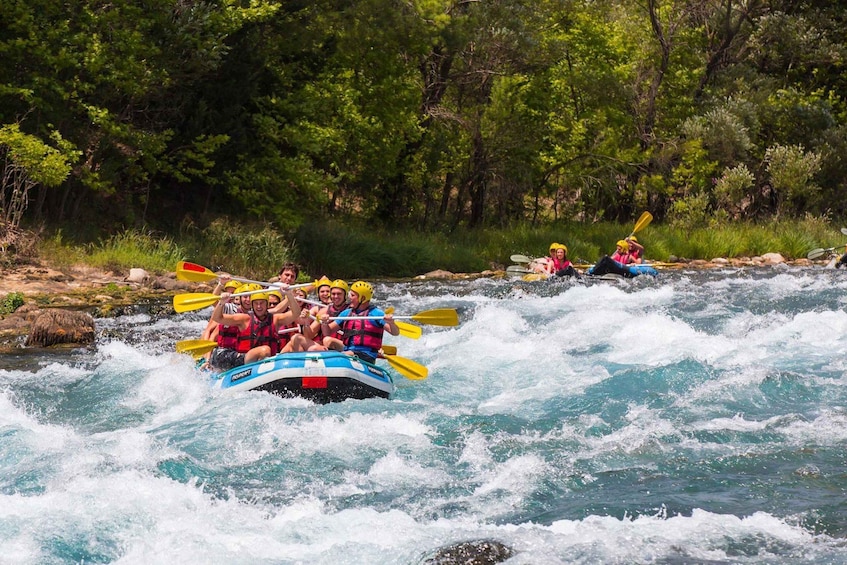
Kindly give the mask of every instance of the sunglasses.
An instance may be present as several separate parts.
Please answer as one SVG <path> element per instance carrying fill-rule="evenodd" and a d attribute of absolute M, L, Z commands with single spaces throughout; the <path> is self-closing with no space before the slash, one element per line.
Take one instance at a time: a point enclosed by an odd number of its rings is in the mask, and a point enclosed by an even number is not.
<path fill-rule="evenodd" d="M 273 307 L 279 304 L 281 302 L 279 301 L 268 301 L 270 307 Z"/>

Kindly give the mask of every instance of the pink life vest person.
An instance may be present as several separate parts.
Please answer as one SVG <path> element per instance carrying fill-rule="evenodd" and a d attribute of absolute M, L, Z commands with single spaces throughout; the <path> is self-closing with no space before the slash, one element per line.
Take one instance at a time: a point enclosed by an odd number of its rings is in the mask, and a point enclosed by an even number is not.
<path fill-rule="evenodd" d="M 644 247 L 640 244 L 635 236 L 628 236 L 625 240 L 629 245 L 629 254 L 631 258 L 631 263 L 641 264 L 643 261 Z"/>
<path fill-rule="evenodd" d="M 632 258 L 629 252 L 629 244 L 624 240 L 619 240 L 616 245 L 616 250 L 610 258 L 615 261 L 624 265 L 628 264 L 632 262 Z"/>
<path fill-rule="evenodd" d="M 345 353 L 356 356 L 369 363 L 374 363 L 379 355 L 383 336 L 386 330 L 392 335 L 399 335 L 400 329 L 393 320 L 393 316 L 370 304 L 373 293 L 373 287 L 365 281 L 357 281 L 350 286 L 349 294 L 350 306 L 339 314 L 339 319 L 335 321 L 328 320 L 329 316 L 325 312 L 321 314 L 322 333 L 327 336 L 340 328 L 343 334 L 341 347 Z M 354 319 L 344 320 L 357 317 L 374 317 L 378 319 L 358 320 Z M 334 349 L 338 349 L 338 345 L 330 345 Z"/>

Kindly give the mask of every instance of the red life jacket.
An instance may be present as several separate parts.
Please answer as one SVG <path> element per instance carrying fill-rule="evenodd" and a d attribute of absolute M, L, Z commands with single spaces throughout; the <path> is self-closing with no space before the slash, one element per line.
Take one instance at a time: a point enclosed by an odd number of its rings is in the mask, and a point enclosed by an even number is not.
<path fill-rule="evenodd" d="M 290 341 L 293 335 L 299 332 L 290 331 L 286 331 L 283 333 L 277 333 L 278 344 L 279 350 L 282 350 Z M 285 326 L 276 329 L 277 332 L 282 332 L 282 330 L 289 330 L 292 328 L 298 328 L 299 331 L 299 326 L 296 322 L 292 322 Z"/>
<path fill-rule="evenodd" d="M 341 329 L 330 333 L 329 336 L 324 334 L 324 327 L 322 324 L 315 338 L 315 342 L 322 343 L 323 337 L 333 337 L 339 339 L 343 339 L 343 334 Z M 349 304 L 345 302 L 340 308 L 336 308 L 332 303 L 327 308 L 327 312 L 330 317 L 337 317 L 340 313 L 349 308 Z"/>
<path fill-rule="evenodd" d="M 226 326 L 222 324 L 218 324 L 218 333 L 217 342 L 219 347 L 233 350 L 237 349 L 238 343 L 238 338 L 240 331 L 238 326 Z"/>
<path fill-rule="evenodd" d="M 239 332 L 236 350 L 241 353 L 245 353 L 256 346 L 267 345 L 271 348 L 271 356 L 279 352 L 279 341 L 272 314 L 267 314 L 264 320 L 259 320 L 252 312 L 250 323 L 247 328 Z"/>
<path fill-rule="evenodd" d="M 382 326 L 377 324 L 377 320 L 342 320 L 343 342 L 345 347 L 356 346 L 361 346 L 377 350 L 381 348 L 384 329 Z M 350 316 L 369 316 L 371 311 L 376 308 L 372 306 L 367 306 L 369 307 L 362 311 L 351 310 Z"/>

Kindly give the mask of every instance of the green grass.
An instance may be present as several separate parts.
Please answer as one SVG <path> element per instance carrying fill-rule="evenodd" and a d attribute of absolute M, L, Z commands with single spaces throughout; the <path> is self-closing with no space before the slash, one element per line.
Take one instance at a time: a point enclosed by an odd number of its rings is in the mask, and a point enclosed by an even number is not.
<path fill-rule="evenodd" d="M 325 275 L 333 278 L 411 277 L 437 269 L 459 272 L 477 272 L 510 264 L 510 255 L 517 253 L 533 256 L 545 255 L 552 241 L 568 245 L 570 259 L 576 263 L 589 264 L 614 251 L 615 243 L 630 233 L 633 224 L 598 223 L 594 224 L 559 223 L 537 227 L 523 225 L 507 230 L 456 230 L 452 232 L 426 233 L 411 231 L 386 232 L 332 222 L 304 224 L 295 234 L 284 234 L 264 225 L 244 225 L 221 219 L 204 230 L 184 227 L 175 239 L 140 231 L 127 231 L 94 244 L 70 245 L 63 241 L 61 231 L 41 244 L 40 253 L 58 264 L 85 263 L 106 269 L 125 271 L 135 266 L 159 273 L 173 271 L 178 260 L 187 260 L 243 277 L 264 280 L 277 274 L 282 264 L 291 260 L 299 263 L 304 271 L 301 281 Z M 847 241 L 834 224 L 817 217 L 800 220 L 759 223 L 734 223 L 719 227 L 684 229 L 653 223 L 638 232 L 639 241 L 646 247 L 648 260 L 667 261 L 674 258 L 699 259 L 750 257 L 768 252 L 778 252 L 788 259 L 804 257 L 811 248 L 841 246 Z"/>

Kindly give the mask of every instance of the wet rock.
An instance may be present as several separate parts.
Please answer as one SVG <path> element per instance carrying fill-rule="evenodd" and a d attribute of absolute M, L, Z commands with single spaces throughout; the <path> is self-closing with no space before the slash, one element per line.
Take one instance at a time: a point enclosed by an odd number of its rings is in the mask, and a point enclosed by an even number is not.
<path fill-rule="evenodd" d="M 48 309 L 41 312 L 32 323 L 29 334 L 25 343 L 26 346 L 45 347 L 62 344 L 74 344 L 85 345 L 93 343 L 95 336 L 94 318 L 87 313 L 69 310 L 57 309 Z"/>
<path fill-rule="evenodd" d="M 433 556 L 429 557 L 422 562 L 426 565 L 491 565 L 508 560 L 514 555 L 514 550 L 498 541 L 494 540 L 477 540 L 475 541 L 463 542 L 439 549 Z"/>

